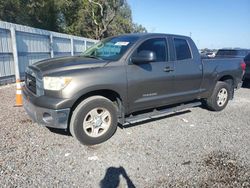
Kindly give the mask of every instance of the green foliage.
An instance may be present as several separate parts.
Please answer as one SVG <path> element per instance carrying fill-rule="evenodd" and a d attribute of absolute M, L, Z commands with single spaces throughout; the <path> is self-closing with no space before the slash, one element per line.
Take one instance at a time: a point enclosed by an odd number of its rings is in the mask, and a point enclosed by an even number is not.
<path fill-rule="evenodd" d="M 23 1 L 17 0 L 7 0 L 9 1 L 4 0 L 0 0 L 0 20 L 2 20 L 17 23 L 23 22 L 27 24 L 26 18 L 21 12 Z"/>
<path fill-rule="evenodd" d="M 119 34 L 130 33 L 133 31 L 132 14 L 131 10 L 127 2 L 124 2 L 123 6 L 120 7 L 116 16 L 115 17 L 113 22 L 109 25 L 107 33 L 108 36 L 119 35 Z"/>
<path fill-rule="evenodd" d="M 143 33 L 147 32 L 146 28 L 144 27 L 140 24 L 134 23 L 132 28 L 132 32 L 135 33 Z"/>
<path fill-rule="evenodd" d="M 35 0 L 37 1 L 29 0 L 0 0 L 0 19 L 5 21 L 12 22 L 20 24 L 28 25 L 33 27 L 37 27 L 43 29 L 47 29 L 51 30 L 56 31 L 59 29 L 58 24 L 58 12 L 57 7 L 54 0 Z"/>
<path fill-rule="evenodd" d="M 126 33 L 137 32 L 146 32 L 146 29 L 141 25 L 132 22 L 132 11 L 126 0 L 0 0 L 0 20 L 16 23 L 49 30 L 62 32 L 91 38 L 100 39 L 110 36 Z"/>
<path fill-rule="evenodd" d="M 55 4 L 55 1 L 53 0 L 38 0 L 32 1 L 34 0 L 29 0 L 26 7 L 24 8 L 26 8 L 29 19 L 29 25 L 33 26 L 34 27 L 39 27 L 43 29 L 49 29 L 55 31 L 56 31 L 59 29 L 58 24 L 58 17 L 57 19 L 58 13 L 58 9 Z"/>

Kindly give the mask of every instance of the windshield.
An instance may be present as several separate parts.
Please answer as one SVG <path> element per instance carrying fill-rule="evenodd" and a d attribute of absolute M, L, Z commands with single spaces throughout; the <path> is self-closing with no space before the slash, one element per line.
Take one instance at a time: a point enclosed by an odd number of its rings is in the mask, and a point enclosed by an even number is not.
<path fill-rule="evenodd" d="M 108 38 L 101 41 L 96 44 L 90 48 L 83 52 L 82 56 L 100 59 L 107 60 L 115 60 L 113 61 L 120 59 L 125 52 L 137 41 L 139 37 L 133 36 L 118 36 L 116 37 Z"/>

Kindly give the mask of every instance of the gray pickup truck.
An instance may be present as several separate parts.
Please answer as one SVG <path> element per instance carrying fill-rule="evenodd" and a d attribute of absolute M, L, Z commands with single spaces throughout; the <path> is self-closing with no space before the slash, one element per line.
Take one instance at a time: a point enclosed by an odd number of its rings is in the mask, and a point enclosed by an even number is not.
<path fill-rule="evenodd" d="M 121 125 L 132 124 L 140 121 L 162 117 L 169 113 L 200 105 L 202 100 L 210 110 L 219 111 L 225 108 L 229 100 L 233 98 L 234 90 L 241 86 L 245 64 L 236 58 L 218 59 L 201 59 L 197 48 L 191 38 L 185 36 L 162 34 L 129 34 L 106 38 L 88 49 L 81 56 L 64 57 L 46 60 L 33 64 L 27 68 L 25 83 L 23 90 L 24 107 L 31 118 L 35 121 L 47 127 L 62 129 L 68 131 L 83 144 L 90 145 L 96 144 L 106 141 L 115 133 L 118 123 Z"/>

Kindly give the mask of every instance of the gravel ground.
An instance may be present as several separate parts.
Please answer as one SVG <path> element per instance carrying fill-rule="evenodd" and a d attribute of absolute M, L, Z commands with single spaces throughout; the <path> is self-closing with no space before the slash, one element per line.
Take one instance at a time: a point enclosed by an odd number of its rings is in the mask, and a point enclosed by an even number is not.
<path fill-rule="evenodd" d="M 0 183 L 1 187 L 32 187 L 36 186 L 43 187 L 118 187 L 212 187 L 250 187 L 250 93 L 250 89 L 243 88 L 236 92 L 235 99 L 229 103 L 228 107 L 222 112 L 213 112 L 200 108 L 195 108 L 180 114 L 122 129 L 118 128 L 116 134 L 108 141 L 100 145 L 89 147 L 79 144 L 73 137 L 53 132 L 32 122 L 25 113 L 23 108 L 12 106 L 15 102 L 15 89 L 14 85 L 0 87 Z"/>

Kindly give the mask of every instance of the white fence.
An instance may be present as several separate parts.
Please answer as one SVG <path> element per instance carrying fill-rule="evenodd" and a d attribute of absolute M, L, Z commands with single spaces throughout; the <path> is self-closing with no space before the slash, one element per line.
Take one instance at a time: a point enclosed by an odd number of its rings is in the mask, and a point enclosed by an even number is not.
<path fill-rule="evenodd" d="M 97 42 L 96 40 L 64 34 L 25 26 L 6 22 L 0 21 L 0 85 L 6 83 L 15 81 L 15 76 L 23 78 L 27 66 L 41 60 L 56 57 L 62 56 L 77 55 L 81 53 L 85 50 L 92 45 Z"/>

